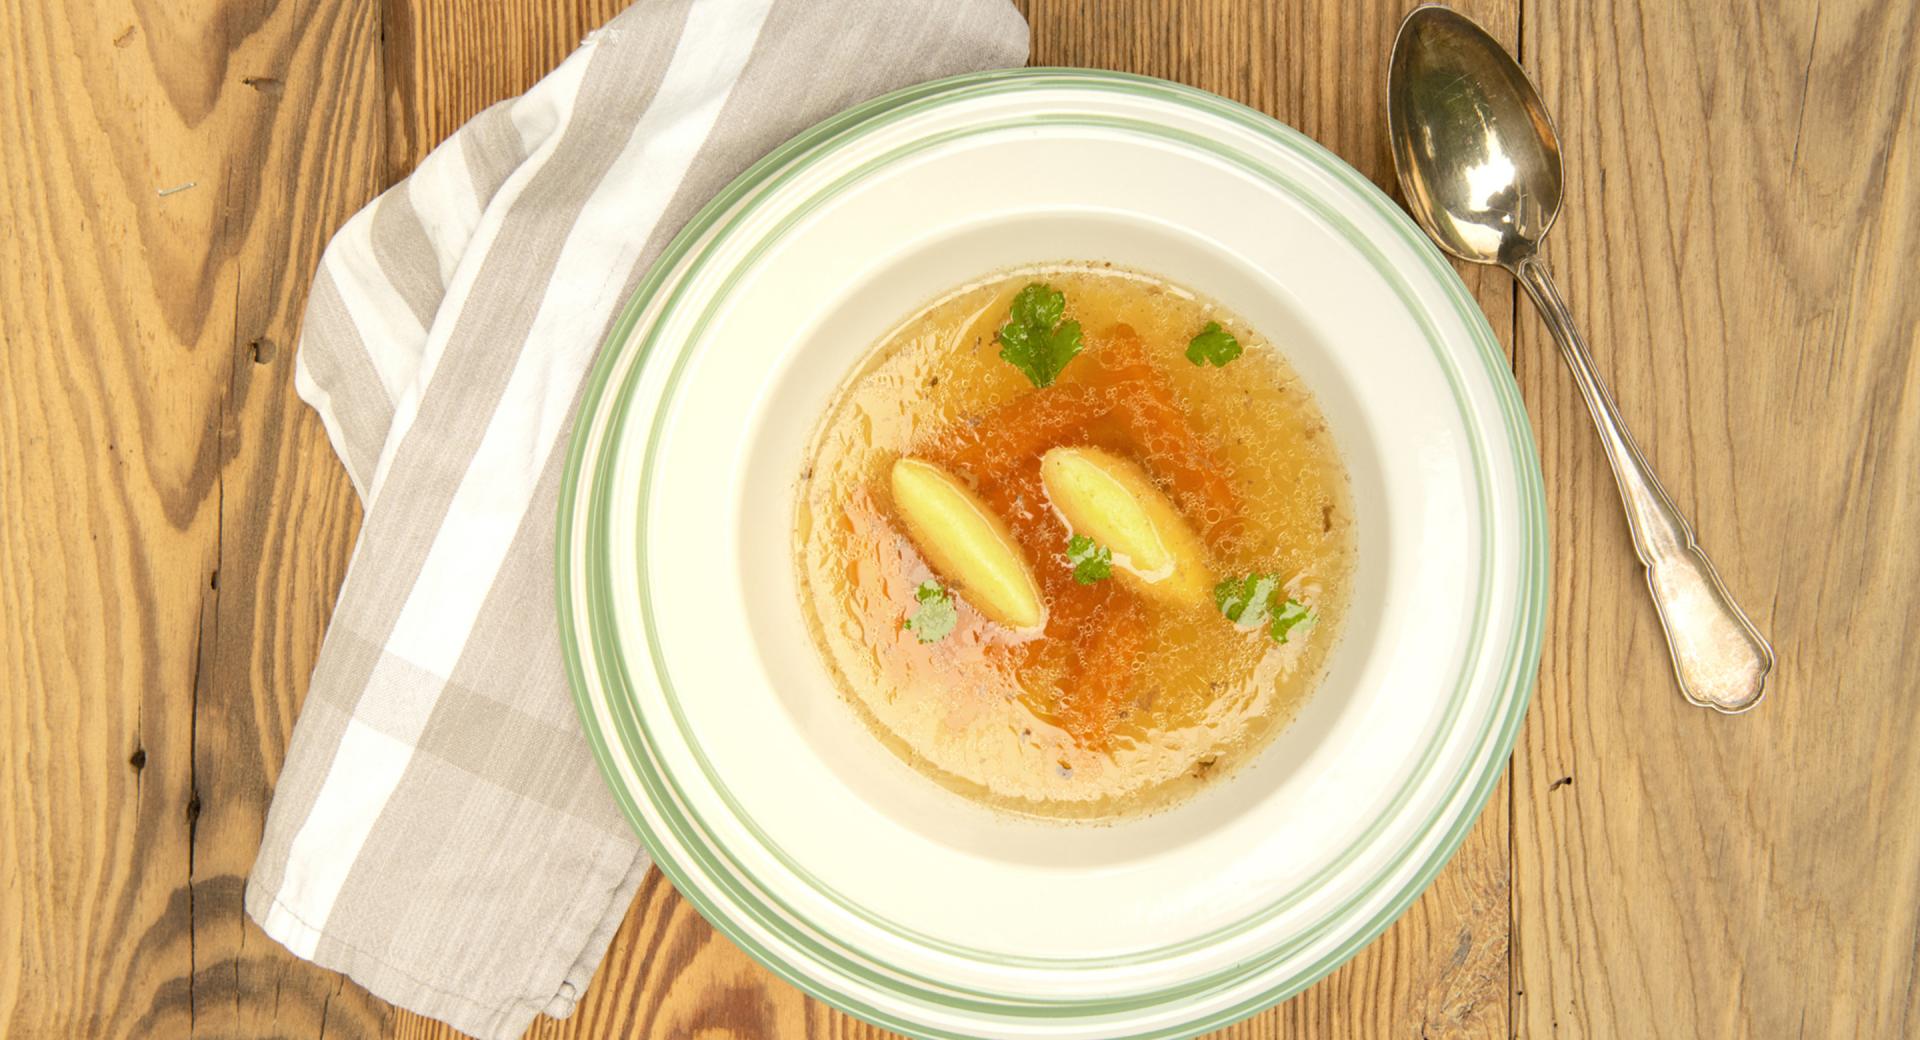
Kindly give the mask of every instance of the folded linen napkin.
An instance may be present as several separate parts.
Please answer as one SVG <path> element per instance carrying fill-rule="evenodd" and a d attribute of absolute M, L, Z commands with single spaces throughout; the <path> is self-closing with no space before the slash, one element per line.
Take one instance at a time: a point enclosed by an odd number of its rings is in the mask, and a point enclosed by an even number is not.
<path fill-rule="evenodd" d="M 555 502 L 579 385 L 612 319 L 655 256 L 701 205 L 762 153 L 842 107 L 922 79 L 1025 62 L 1026 25 L 1004 0 L 643 0 L 612 20 L 527 94 L 484 111 L 341 229 L 323 255 L 302 328 L 295 387 L 319 414 L 365 505 L 364 523 L 280 778 L 245 898 L 247 912 L 291 952 L 347 974 L 378 996 L 486 1039 L 519 1037 L 537 1013 L 569 1014 L 606 949 L 650 861 L 597 774 L 567 691 L 552 588 Z"/>

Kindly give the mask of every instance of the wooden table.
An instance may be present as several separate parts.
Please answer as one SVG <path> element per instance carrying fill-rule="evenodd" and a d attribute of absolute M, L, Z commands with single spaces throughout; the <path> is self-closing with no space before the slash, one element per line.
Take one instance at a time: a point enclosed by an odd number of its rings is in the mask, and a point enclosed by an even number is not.
<path fill-rule="evenodd" d="M 1311 991 L 1223 1036 L 1920 1036 L 1920 1029 L 1920 278 L 1920 8 L 1907 0 L 1752 5 L 1724 0 L 1477 0 L 1466 7 L 1521 53 L 1565 133 L 1570 198 L 1548 252 L 1633 429 L 1781 659 L 1770 697 L 1752 716 L 1719 718 L 1680 701 L 1596 438 L 1542 326 L 1500 272 L 1463 271 L 1512 354 L 1540 444 L 1553 523 L 1553 602 L 1539 686 L 1506 781 L 1439 882 L 1381 939 Z M 329 233 L 478 108 L 526 88 L 621 0 L 188 2 L 28 0 L 0 7 L 0 852 L 0 1036 L 447 1036 L 447 1032 L 288 955 L 241 915 L 241 885 L 359 519 L 355 498 L 314 416 L 291 393 L 292 357 L 306 285 Z M 1204 86 L 1273 113 L 1389 186 L 1381 83 L 1401 0 L 1028 2 L 1035 63 L 1123 68 Z M 657 877 L 647 884 L 578 1014 L 535 1036 L 864 1037 L 877 1033 L 780 983 L 715 934 Z"/>

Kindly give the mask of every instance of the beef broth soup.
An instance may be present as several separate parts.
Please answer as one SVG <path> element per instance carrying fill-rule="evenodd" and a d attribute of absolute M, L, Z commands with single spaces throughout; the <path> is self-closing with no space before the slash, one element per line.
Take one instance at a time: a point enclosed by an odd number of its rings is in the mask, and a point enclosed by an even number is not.
<path fill-rule="evenodd" d="M 912 316 L 885 338 L 837 393 L 810 445 L 795 517 L 795 554 L 808 626 L 845 696 L 887 746 L 921 772 L 957 792 L 1003 809 L 1052 818 L 1108 818 L 1161 808 L 1226 775 L 1261 748 L 1316 688 L 1347 604 L 1355 541 L 1346 470 L 1315 401 L 1273 344 L 1214 302 L 1152 276 L 1102 265 L 1058 264 L 1007 273 L 956 290 Z"/>

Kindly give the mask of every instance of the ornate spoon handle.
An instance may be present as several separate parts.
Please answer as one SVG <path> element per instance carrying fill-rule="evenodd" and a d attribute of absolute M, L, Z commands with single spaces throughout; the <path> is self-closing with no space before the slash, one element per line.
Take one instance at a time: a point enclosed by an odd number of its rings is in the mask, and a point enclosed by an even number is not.
<path fill-rule="evenodd" d="M 1775 658 L 1769 644 L 1729 594 L 1708 557 L 1696 544 L 1693 531 L 1654 475 L 1619 416 L 1606 385 L 1597 374 L 1580 333 L 1541 260 L 1530 255 L 1512 266 L 1513 273 L 1534 300 L 1557 342 L 1588 407 L 1613 470 L 1627 514 L 1636 551 L 1646 567 L 1649 587 L 1669 643 L 1675 672 L 1683 695 L 1692 703 L 1730 714 L 1746 711 L 1760 701 Z"/>

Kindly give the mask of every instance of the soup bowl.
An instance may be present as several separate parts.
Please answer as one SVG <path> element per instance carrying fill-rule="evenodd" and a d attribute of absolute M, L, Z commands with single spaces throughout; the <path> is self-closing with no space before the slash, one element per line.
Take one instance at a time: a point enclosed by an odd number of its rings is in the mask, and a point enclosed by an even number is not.
<path fill-rule="evenodd" d="M 1370 181 L 1294 130 L 1212 95 L 1156 80 L 1077 70 L 1020 70 L 947 79 L 879 98 L 803 133 L 745 173 L 686 227 L 636 292 L 602 350 L 579 411 L 560 508 L 557 594 L 579 715 L 614 794 L 663 871 L 713 925 L 780 976 L 834 1006 L 914 1037 L 1150 1037 L 1191 1035 L 1257 1011 L 1312 984 L 1385 929 L 1429 883 L 1470 828 L 1508 757 L 1537 669 L 1547 584 L 1546 529 L 1537 455 L 1507 361 L 1472 298 L 1435 249 Z M 1096 826 L 1031 820 L 979 807 L 923 778 L 880 744 L 842 697 L 805 627 L 793 558 L 794 499 L 809 436 L 839 385 L 891 327 L 940 292 L 999 270 L 1055 261 L 1103 261 L 1156 274 L 1222 302 L 1279 347 L 1318 400 L 1351 474 L 1358 554 L 1349 610 L 1319 690 L 1252 762 L 1162 813 Z"/>

